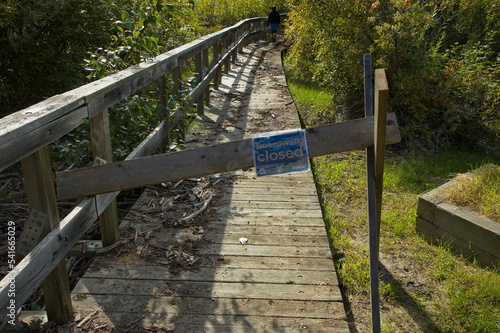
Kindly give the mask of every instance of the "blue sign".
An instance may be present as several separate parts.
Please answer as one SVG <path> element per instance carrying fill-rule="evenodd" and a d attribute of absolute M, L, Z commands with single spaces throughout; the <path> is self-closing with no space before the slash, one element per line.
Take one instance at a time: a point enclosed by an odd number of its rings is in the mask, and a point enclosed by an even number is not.
<path fill-rule="evenodd" d="M 310 166 L 305 131 L 303 130 L 293 130 L 289 131 L 267 133 L 253 138 L 253 152 L 254 162 L 256 169 L 257 176 L 263 176 L 280 174 L 307 171 L 310 170 Z"/>

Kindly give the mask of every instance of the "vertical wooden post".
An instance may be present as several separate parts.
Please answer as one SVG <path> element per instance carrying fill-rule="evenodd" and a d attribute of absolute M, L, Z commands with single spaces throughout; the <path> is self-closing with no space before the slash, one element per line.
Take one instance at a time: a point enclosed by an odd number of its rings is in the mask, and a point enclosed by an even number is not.
<path fill-rule="evenodd" d="M 166 81 L 167 81 L 167 75 L 163 75 L 157 82 L 159 91 L 159 95 L 158 97 L 159 101 L 158 112 L 157 116 L 158 116 L 160 120 L 162 120 L 168 116 L 167 112 L 168 96 Z"/>
<path fill-rule="evenodd" d="M 172 92 L 175 96 L 179 97 L 180 93 L 180 91 L 182 88 L 181 79 L 182 81 L 182 68 L 180 64 L 179 66 L 178 66 L 172 70 L 173 90 L 173 92 Z"/>
<path fill-rule="evenodd" d="M 237 31 L 234 31 L 232 34 L 232 47 L 234 47 L 238 41 Z M 235 51 L 233 51 L 231 55 L 231 63 L 234 65 L 236 63 L 237 59 L 237 52 Z"/>
<path fill-rule="evenodd" d="M 231 46 L 231 36 L 229 33 L 228 35 L 225 39 L 225 43 L 224 41 L 225 47 L 225 53 L 229 53 L 229 50 Z M 230 61 L 230 56 L 229 54 L 226 58 L 225 64 L 224 67 L 224 73 L 227 74 L 229 73 L 230 69 L 231 62 Z"/>
<path fill-rule="evenodd" d="M 206 68 L 207 74 L 209 71 L 209 57 L 208 48 L 207 48 L 203 50 L 202 55 L 202 65 L 205 70 Z M 207 106 L 210 104 L 210 88 L 208 85 L 204 92 L 205 101 L 204 101 Z"/>
<path fill-rule="evenodd" d="M 94 159 L 98 157 L 105 160 L 110 163 L 113 161 L 111 142 L 111 135 L 110 131 L 108 110 L 103 111 L 90 119 L 90 133 Z M 109 206 L 104 210 L 100 216 L 100 222 L 103 245 L 105 247 L 110 245 L 118 241 L 120 237 L 119 233 L 118 212 L 116 199 L 113 199 Z"/>
<path fill-rule="evenodd" d="M 173 80 L 173 92 L 178 98 L 180 95 L 180 91 L 182 88 L 182 65 L 180 65 L 175 68 L 174 68 L 172 72 Z M 182 140 L 185 140 L 185 126 L 184 121 L 185 120 L 181 119 L 179 124 L 180 132 Z"/>
<path fill-rule="evenodd" d="M 238 45 L 238 53 L 243 53 L 243 45 L 244 41 L 242 36 L 244 35 L 244 30 L 242 27 L 238 28 L 238 40 L 242 39 Z"/>
<path fill-rule="evenodd" d="M 213 55 L 214 63 L 217 64 L 219 57 L 219 42 L 215 42 L 213 45 Z M 219 89 L 219 78 L 220 74 L 219 70 L 217 70 L 213 81 L 214 85 L 214 89 L 217 90 Z"/>
<path fill-rule="evenodd" d="M 203 79 L 203 72 L 202 55 L 203 54 L 199 53 L 195 55 L 195 67 L 197 82 L 197 84 L 200 84 Z M 204 113 L 204 91 L 198 98 L 196 102 L 197 104 L 197 111 L 198 115 L 203 115 Z"/>
<path fill-rule="evenodd" d="M 223 42 L 222 40 L 218 42 L 218 58 L 222 56 L 223 46 Z M 216 77 L 218 81 L 218 84 L 221 84 L 222 82 L 222 66 L 221 66 L 218 71 Z"/>
<path fill-rule="evenodd" d="M 158 80 L 159 97 L 159 105 L 158 109 L 160 111 L 158 115 L 161 121 L 163 121 L 169 117 L 168 106 L 168 100 L 169 96 L 167 88 L 167 73 Z M 170 142 L 170 134 L 167 134 L 165 138 L 163 139 L 161 147 L 161 152 L 166 152 L 169 150 Z"/>
<path fill-rule="evenodd" d="M 374 142 L 375 164 L 376 190 L 376 199 L 377 219 L 378 223 L 377 228 L 378 235 L 380 235 L 381 213 L 382 205 L 383 183 L 384 161 L 385 146 L 386 128 L 388 105 L 389 90 L 385 70 L 383 69 L 375 69 L 375 97 L 374 95 L 375 102 L 375 133 Z"/>
<path fill-rule="evenodd" d="M 36 209 L 48 215 L 49 217 L 49 224 L 42 233 L 42 237 L 49 233 L 60 222 L 53 180 L 49 147 L 47 146 L 21 160 L 25 182 L 25 188 L 30 209 Z M 69 283 L 67 269 L 65 260 L 62 260 L 45 280 L 42 284 L 47 313 L 49 320 L 57 322 L 59 324 L 63 324 L 71 320 L 73 313 L 70 295 Z"/>

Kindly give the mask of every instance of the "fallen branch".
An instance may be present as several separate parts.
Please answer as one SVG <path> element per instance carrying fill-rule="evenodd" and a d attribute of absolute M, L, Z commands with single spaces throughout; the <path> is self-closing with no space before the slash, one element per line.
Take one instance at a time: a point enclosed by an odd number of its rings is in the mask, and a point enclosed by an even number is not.
<path fill-rule="evenodd" d="M 19 174 L 11 173 L 7 173 L 9 174 L 0 174 L 0 180 L 12 178 L 19 177 Z"/>
<path fill-rule="evenodd" d="M 207 208 L 213 197 L 213 194 L 210 194 L 209 198 L 205 201 L 202 207 L 197 211 L 196 211 L 190 215 L 181 219 L 183 221 L 187 221 L 195 217 L 201 213 Z"/>
<path fill-rule="evenodd" d="M 90 314 L 83 319 L 80 323 L 78 323 L 77 327 L 80 328 L 92 319 L 98 312 L 98 310 L 96 310 Z"/>
<path fill-rule="evenodd" d="M 106 254 L 110 252 L 116 248 L 123 245 L 127 244 L 130 241 L 127 239 L 123 239 L 121 240 L 116 242 L 111 245 L 105 247 L 97 250 L 95 251 L 96 255 L 102 255 Z"/>

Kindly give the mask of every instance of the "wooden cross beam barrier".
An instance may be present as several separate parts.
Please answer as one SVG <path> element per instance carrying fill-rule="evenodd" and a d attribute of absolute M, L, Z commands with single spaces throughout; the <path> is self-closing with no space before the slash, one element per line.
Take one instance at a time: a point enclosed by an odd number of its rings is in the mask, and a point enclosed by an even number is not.
<path fill-rule="evenodd" d="M 231 142 L 173 153 L 156 155 L 97 166 L 62 172 L 57 174 L 57 187 L 59 200 L 70 199 L 135 188 L 224 172 L 253 167 L 253 160 L 252 139 L 246 139 Z M 309 156 L 313 157 L 346 151 L 362 149 L 374 146 L 374 117 L 368 117 L 345 122 L 306 129 L 306 134 Z M 386 123 L 386 144 L 398 143 L 401 139 L 395 114 L 389 114 Z"/>

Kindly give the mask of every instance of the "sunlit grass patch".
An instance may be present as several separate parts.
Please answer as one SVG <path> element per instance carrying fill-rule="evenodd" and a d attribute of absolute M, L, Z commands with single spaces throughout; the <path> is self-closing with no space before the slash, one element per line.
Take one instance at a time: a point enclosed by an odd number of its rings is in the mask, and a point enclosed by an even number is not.
<path fill-rule="evenodd" d="M 485 216 L 493 220 L 500 221 L 500 167 L 495 165 L 485 165 L 471 176 L 464 174 L 460 174 L 455 178 L 456 184 L 446 192 L 447 196 L 446 198 L 456 205 Z"/>
<path fill-rule="evenodd" d="M 330 123 L 331 115 L 329 108 L 331 100 L 331 94 L 328 93 L 314 86 L 298 82 L 288 81 L 288 87 L 298 108 L 301 109 L 307 109 L 307 112 L 302 112 L 301 117 L 304 124 L 308 127 L 319 125 L 322 118 L 326 123 Z"/>

